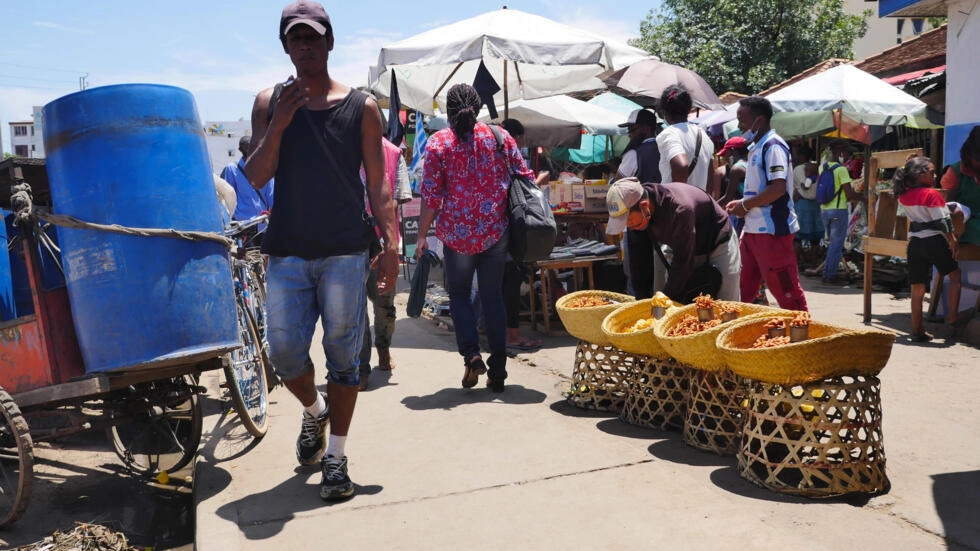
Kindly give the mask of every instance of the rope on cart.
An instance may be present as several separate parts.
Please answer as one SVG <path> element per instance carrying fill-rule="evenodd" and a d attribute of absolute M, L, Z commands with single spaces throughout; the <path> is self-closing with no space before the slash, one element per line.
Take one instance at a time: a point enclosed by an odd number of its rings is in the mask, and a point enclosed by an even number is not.
<path fill-rule="evenodd" d="M 49 213 L 36 213 L 37 217 L 58 226 L 79 229 L 90 229 L 128 235 L 177 238 L 195 241 L 212 241 L 220 244 L 230 249 L 233 244 L 232 240 L 217 233 L 200 231 L 185 231 L 173 229 L 139 228 L 128 227 L 115 224 L 101 224 L 83 221 L 71 216 Z"/>
<path fill-rule="evenodd" d="M 71 216 L 51 213 L 43 213 L 34 211 L 30 185 L 26 183 L 21 183 L 11 187 L 11 206 L 15 213 L 15 223 L 19 226 L 28 227 L 39 219 L 46 221 L 57 226 L 79 229 L 88 229 L 128 235 L 176 238 L 194 241 L 210 241 L 218 243 L 229 249 L 233 246 L 233 240 L 217 233 L 200 231 L 183 231 L 174 229 L 140 228 L 127 227 L 116 224 L 101 224 L 84 221 Z"/>

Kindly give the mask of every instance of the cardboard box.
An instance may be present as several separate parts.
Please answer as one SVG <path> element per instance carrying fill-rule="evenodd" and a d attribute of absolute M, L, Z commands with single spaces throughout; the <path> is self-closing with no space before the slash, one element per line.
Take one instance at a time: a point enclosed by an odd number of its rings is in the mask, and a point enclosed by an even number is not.
<path fill-rule="evenodd" d="M 586 185 L 584 188 L 586 198 L 595 198 L 605 200 L 610 185 Z"/>
<path fill-rule="evenodd" d="M 607 212 L 606 201 L 605 197 L 601 198 L 586 197 L 583 206 L 583 213 L 603 213 Z"/>
<path fill-rule="evenodd" d="M 571 187 L 571 202 L 575 202 L 579 203 L 584 204 L 586 196 L 585 193 L 585 186 L 581 184 L 574 184 L 567 187 Z"/>

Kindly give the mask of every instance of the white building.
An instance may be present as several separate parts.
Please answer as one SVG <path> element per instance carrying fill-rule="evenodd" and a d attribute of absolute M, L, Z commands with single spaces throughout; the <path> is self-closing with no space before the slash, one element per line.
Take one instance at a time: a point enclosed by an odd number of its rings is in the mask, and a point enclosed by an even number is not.
<path fill-rule="evenodd" d="M 844 11 L 850 14 L 859 15 L 866 10 L 871 10 L 872 14 L 868 19 L 868 29 L 865 37 L 855 40 L 853 46 L 853 59 L 860 60 L 873 55 L 933 28 L 923 17 L 879 17 L 879 2 L 875 0 L 844 0 Z"/>
<path fill-rule="evenodd" d="M 237 143 L 242 136 L 251 134 L 251 126 L 248 120 L 222 122 L 210 121 L 204 123 L 202 130 L 204 134 L 212 171 L 218 174 L 229 163 L 236 162 L 240 156 Z M 30 158 L 45 158 L 43 139 L 43 122 L 42 107 L 34 106 L 31 121 L 9 122 L 10 150 L 13 155 Z M 2 149 L 2 141 L 0 141 L 0 149 Z"/>
<path fill-rule="evenodd" d="M 9 122 L 10 134 L 10 150 L 13 155 L 29 158 L 41 158 L 45 157 L 42 133 L 43 123 L 42 108 L 38 106 L 33 106 L 32 121 Z"/>
<path fill-rule="evenodd" d="M 242 136 L 251 135 L 251 121 L 241 119 L 237 121 L 209 121 L 204 123 L 204 130 L 212 171 L 218 175 L 227 164 L 237 162 L 241 155 L 238 150 L 239 141 Z"/>

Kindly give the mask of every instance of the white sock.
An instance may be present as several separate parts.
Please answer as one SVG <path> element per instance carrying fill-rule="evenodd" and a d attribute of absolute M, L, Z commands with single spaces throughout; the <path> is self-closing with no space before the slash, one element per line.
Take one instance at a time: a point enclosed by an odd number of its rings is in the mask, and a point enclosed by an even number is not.
<path fill-rule="evenodd" d="M 305 407 L 305 411 L 314 417 L 319 417 L 327 408 L 326 402 L 320 392 L 317 392 L 317 399 L 312 405 Z"/>
<path fill-rule="evenodd" d="M 343 458 L 345 455 L 345 450 L 346 436 L 335 435 L 331 433 L 328 440 L 328 447 L 326 453 L 326 455 L 332 456 L 338 458 Z"/>

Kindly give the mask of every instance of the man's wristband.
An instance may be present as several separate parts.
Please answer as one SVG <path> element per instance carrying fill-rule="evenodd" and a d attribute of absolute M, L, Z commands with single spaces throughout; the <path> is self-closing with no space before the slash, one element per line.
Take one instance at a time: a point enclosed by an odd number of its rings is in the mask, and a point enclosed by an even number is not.
<path fill-rule="evenodd" d="M 746 205 L 744 199 L 741 199 L 739 202 L 740 205 L 743 210 L 743 212 L 747 213 L 749 209 Z"/>

